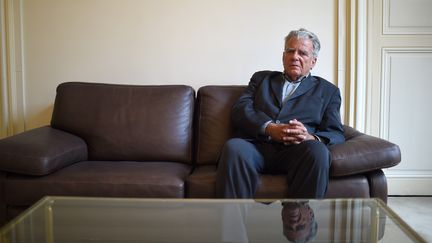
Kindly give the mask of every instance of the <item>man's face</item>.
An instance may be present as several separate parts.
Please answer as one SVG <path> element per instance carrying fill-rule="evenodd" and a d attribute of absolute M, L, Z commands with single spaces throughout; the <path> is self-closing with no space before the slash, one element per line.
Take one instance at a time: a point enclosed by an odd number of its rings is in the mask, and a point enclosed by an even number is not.
<path fill-rule="evenodd" d="M 302 38 L 292 38 L 285 44 L 285 50 L 283 54 L 283 59 L 284 73 L 293 81 L 297 80 L 301 77 L 307 75 L 310 71 L 316 64 L 317 58 L 313 56 L 313 45 L 311 40 Z"/>

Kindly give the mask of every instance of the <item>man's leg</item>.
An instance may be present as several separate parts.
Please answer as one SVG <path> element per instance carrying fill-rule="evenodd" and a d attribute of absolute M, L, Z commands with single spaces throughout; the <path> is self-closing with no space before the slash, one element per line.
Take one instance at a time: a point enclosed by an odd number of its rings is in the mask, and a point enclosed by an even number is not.
<path fill-rule="evenodd" d="M 329 177 L 329 171 L 331 160 L 331 155 L 327 147 L 323 143 L 316 141 L 306 141 L 297 145 L 282 147 L 276 156 L 274 161 L 272 161 L 271 170 L 287 174 L 288 192 L 288 197 L 293 198 L 324 198 L 327 189 Z"/>
<path fill-rule="evenodd" d="M 264 164 L 264 158 L 258 151 L 255 146 L 255 145 L 243 139 L 238 138 L 234 138 L 227 141 L 224 146 L 219 157 L 216 182 L 216 196 L 222 198 L 253 198 L 259 184 L 259 173 L 262 169 Z"/>

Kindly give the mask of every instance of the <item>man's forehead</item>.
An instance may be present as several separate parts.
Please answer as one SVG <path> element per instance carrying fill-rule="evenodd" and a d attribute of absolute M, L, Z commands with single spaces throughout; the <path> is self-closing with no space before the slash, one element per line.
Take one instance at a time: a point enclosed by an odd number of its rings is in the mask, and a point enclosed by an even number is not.
<path fill-rule="evenodd" d="M 286 43 L 286 45 L 291 45 L 295 43 L 295 44 L 308 45 L 306 46 L 312 45 L 312 41 L 310 39 L 302 38 L 293 38 L 289 40 Z"/>

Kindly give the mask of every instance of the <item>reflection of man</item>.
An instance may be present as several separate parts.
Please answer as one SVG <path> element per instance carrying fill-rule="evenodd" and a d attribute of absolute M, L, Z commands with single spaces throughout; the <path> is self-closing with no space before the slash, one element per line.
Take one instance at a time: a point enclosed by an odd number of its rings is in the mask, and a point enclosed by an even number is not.
<path fill-rule="evenodd" d="M 314 213 L 307 202 L 283 202 L 282 216 L 283 228 L 283 233 L 287 239 L 293 242 L 307 242 L 311 240 L 316 236 L 317 232 L 317 224 L 315 220 Z"/>

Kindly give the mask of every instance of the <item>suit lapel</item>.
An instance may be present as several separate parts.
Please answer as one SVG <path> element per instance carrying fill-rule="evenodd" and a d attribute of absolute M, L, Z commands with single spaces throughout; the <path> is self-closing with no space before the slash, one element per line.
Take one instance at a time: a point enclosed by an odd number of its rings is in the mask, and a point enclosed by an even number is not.
<path fill-rule="evenodd" d="M 299 86 L 294 92 L 288 100 L 294 99 L 299 96 L 303 95 L 305 93 L 317 84 L 317 79 L 311 75 L 308 76 L 310 77 L 308 77 L 301 82 Z"/>
<path fill-rule="evenodd" d="M 277 99 L 279 107 L 282 107 L 282 92 L 283 86 L 285 81 L 282 74 L 279 73 L 279 74 L 272 77 L 270 75 L 269 79 L 272 91 L 274 96 Z"/>

